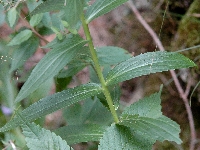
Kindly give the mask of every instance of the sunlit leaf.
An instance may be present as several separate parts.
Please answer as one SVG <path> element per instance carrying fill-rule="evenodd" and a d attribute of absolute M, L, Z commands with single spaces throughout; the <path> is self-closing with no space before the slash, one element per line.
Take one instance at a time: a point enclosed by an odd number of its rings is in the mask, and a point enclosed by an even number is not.
<path fill-rule="evenodd" d="M 196 66 L 194 62 L 182 55 L 178 53 L 174 52 L 162 52 L 159 51 L 155 52 L 150 52 L 134 57 L 131 58 L 119 64 L 112 69 L 108 74 L 106 78 L 106 82 L 108 86 L 114 84 L 137 77 L 144 75 L 149 75 L 147 74 L 165 71 L 173 69 L 187 68 Z"/>
<path fill-rule="evenodd" d="M 98 84 L 90 83 L 91 84 L 81 85 L 81 86 L 66 90 L 46 97 L 33 104 L 21 112 L 17 113 L 6 125 L 1 128 L 0 127 L 0 132 L 8 131 L 9 130 L 26 123 L 27 122 L 29 122 L 46 115 L 51 113 L 62 108 L 69 106 L 77 102 L 96 95 L 101 92 L 101 88 Z"/>

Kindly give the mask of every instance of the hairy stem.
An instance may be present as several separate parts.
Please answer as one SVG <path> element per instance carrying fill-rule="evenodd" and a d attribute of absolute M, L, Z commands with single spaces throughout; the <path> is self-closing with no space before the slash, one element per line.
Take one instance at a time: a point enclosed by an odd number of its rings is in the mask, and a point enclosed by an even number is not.
<path fill-rule="evenodd" d="M 109 91 L 106 85 L 106 83 L 102 73 L 101 68 L 99 64 L 98 58 L 94 47 L 91 35 L 89 29 L 88 25 L 85 20 L 84 14 L 82 12 L 81 19 L 81 20 L 83 27 L 86 38 L 88 40 L 88 44 L 90 51 L 92 59 L 94 63 L 94 67 L 95 69 L 99 79 L 102 86 L 103 92 L 106 98 L 107 102 L 109 106 L 109 108 L 113 116 L 115 123 L 118 123 L 119 121 L 116 111 L 114 107 L 112 99 Z"/>

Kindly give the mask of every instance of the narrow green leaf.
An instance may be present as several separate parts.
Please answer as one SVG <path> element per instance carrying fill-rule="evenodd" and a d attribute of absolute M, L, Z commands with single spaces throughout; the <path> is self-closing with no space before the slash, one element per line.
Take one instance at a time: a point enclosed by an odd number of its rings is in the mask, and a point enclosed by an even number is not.
<path fill-rule="evenodd" d="M 39 39 L 35 37 L 31 37 L 28 41 L 22 43 L 14 52 L 10 71 L 11 72 L 22 66 L 29 57 L 31 57 L 36 50 L 39 45 Z"/>
<path fill-rule="evenodd" d="M 66 140 L 69 145 L 84 142 L 95 141 L 99 141 L 102 137 L 104 132 L 105 132 L 106 127 L 95 124 L 85 124 L 81 125 L 70 125 L 63 127 L 60 128 L 56 130 L 53 131 L 63 139 Z"/>
<path fill-rule="evenodd" d="M 100 141 L 100 143 L 98 147 L 98 150 L 151 150 L 152 146 L 153 143 L 143 136 L 140 135 L 136 133 L 133 133 L 130 128 L 124 126 L 112 124 L 111 127 L 107 128 L 106 132 L 104 133 L 103 137 Z"/>
<path fill-rule="evenodd" d="M 73 76 L 80 71 L 85 67 L 91 64 L 92 62 L 91 58 L 90 57 L 89 51 L 87 46 L 83 47 L 79 53 L 77 53 L 73 60 L 68 64 L 67 69 L 63 69 L 58 75 L 57 77 L 61 78 Z"/>
<path fill-rule="evenodd" d="M 91 22 L 94 19 L 109 12 L 119 6 L 128 1 L 129 0 L 96 0 L 93 5 L 89 7 L 86 13 L 86 17 L 87 23 Z"/>
<path fill-rule="evenodd" d="M 160 72 L 169 70 L 174 69 L 187 68 L 196 66 L 194 62 L 182 55 L 178 53 L 174 52 L 163 52 L 157 51 L 159 52 L 150 52 L 134 57 L 131 58 L 119 64 L 112 69 L 108 74 L 106 78 L 106 81 L 107 85 L 117 84 L 118 83 L 133 78 L 152 73 Z"/>
<path fill-rule="evenodd" d="M 33 15 L 46 12 L 54 11 L 63 9 L 65 6 L 64 7 L 65 1 L 66 0 L 48 0 L 46 1 L 45 1 L 35 8 L 31 13 L 31 15 Z"/>
<path fill-rule="evenodd" d="M 11 27 L 13 27 L 17 18 L 17 11 L 15 7 L 11 8 L 8 12 L 8 16 L 7 14 L 9 25 Z"/>
<path fill-rule="evenodd" d="M 75 75 L 85 67 L 87 66 L 87 64 L 82 62 L 83 61 L 77 61 L 73 60 L 73 62 L 70 62 L 67 69 L 63 69 L 58 75 L 57 77 L 61 78 L 74 76 Z"/>
<path fill-rule="evenodd" d="M 175 122 L 164 116 L 163 116 L 156 118 L 142 117 L 138 115 L 122 115 L 121 121 L 120 125 L 123 125 L 129 127 L 138 133 L 151 139 L 155 144 L 156 140 L 162 141 L 161 142 L 165 140 L 177 142 L 175 143 L 180 144 L 183 143 L 179 137 L 180 130 L 180 126 Z"/>
<path fill-rule="evenodd" d="M 96 48 L 98 57 L 99 59 L 99 63 L 102 65 L 115 65 L 130 58 L 131 58 L 131 56 L 129 52 L 121 48 L 117 47 L 109 46 L 104 47 Z"/>
<path fill-rule="evenodd" d="M 74 37 L 69 37 L 65 39 L 60 43 L 55 45 L 53 49 L 45 55 L 45 56 L 36 66 L 33 70 L 27 81 L 25 83 L 17 96 L 15 101 L 18 102 L 20 101 L 34 91 L 44 82 L 50 78 L 54 77 L 65 65 L 71 61 L 76 54 L 86 43 L 83 39 L 78 36 L 72 36 Z"/>
<path fill-rule="evenodd" d="M 32 16 L 30 20 L 30 25 L 33 27 L 37 26 L 41 21 L 43 17 L 43 16 L 42 12 L 41 14 L 37 14 Z"/>
<path fill-rule="evenodd" d="M 26 123 L 27 122 L 29 122 L 46 115 L 51 113 L 62 108 L 69 106 L 77 102 L 96 95 L 101 92 L 101 87 L 97 84 L 91 83 L 89 84 L 83 85 L 57 93 L 46 97 L 33 104 L 21 112 L 17 113 L 6 125 L 1 128 L 0 127 L 0 132 L 8 131 L 9 130 Z M 20 118 L 24 117 L 23 118 L 23 119 Z"/>
<path fill-rule="evenodd" d="M 37 88 L 39 89 L 37 89 L 27 97 L 28 101 L 33 103 L 34 102 L 35 102 L 49 95 L 50 92 L 53 85 L 54 85 L 54 81 L 53 78 L 51 78 L 47 80 L 42 84 Z"/>
<path fill-rule="evenodd" d="M 71 147 L 68 145 L 67 145 L 66 141 L 62 140 L 60 136 L 58 136 L 54 133 L 50 131 L 43 128 L 42 128 L 34 123 L 27 123 L 27 124 L 22 126 L 23 134 L 25 135 L 25 139 L 27 143 L 28 148 L 31 150 L 71 150 Z"/>
<path fill-rule="evenodd" d="M 15 36 L 8 44 L 8 46 L 20 45 L 22 43 L 28 40 L 32 35 L 32 31 L 28 29 L 26 29 L 22 31 Z"/>

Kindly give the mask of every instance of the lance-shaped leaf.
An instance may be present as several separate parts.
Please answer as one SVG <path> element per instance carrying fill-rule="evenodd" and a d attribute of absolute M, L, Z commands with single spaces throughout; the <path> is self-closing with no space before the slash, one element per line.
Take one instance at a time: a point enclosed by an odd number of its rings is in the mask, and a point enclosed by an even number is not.
<path fill-rule="evenodd" d="M 61 137 L 56 135 L 56 134 L 50 131 L 43 128 L 42 128 L 34 123 L 27 123 L 27 124 L 22 126 L 23 134 L 25 135 L 25 139 L 27 143 L 28 148 L 31 150 L 66 150 L 74 150 L 68 145 L 67 145 L 66 141 L 61 139 Z"/>
<path fill-rule="evenodd" d="M 100 141 L 100 143 L 98 147 L 98 150 L 151 150 L 152 145 L 153 143 L 144 136 L 142 136 L 139 134 L 133 132 L 130 128 L 123 126 L 115 124 L 114 124 L 110 126 L 112 127 L 107 128 L 106 132 L 104 133 L 103 137 Z"/>
<path fill-rule="evenodd" d="M 8 131 L 9 130 L 26 123 L 34 120 L 40 117 L 44 116 L 62 108 L 69 106 L 77 102 L 85 99 L 89 97 L 94 96 L 101 92 L 101 88 L 98 84 L 90 83 L 91 84 L 81 85 L 81 86 L 66 90 L 46 97 L 33 104 L 27 108 L 23 110 L 23 111 L 16 114 L 13 119 L 10 120 L 6 125 L 1 128 L 0 127 L 0 132 Z"/>
<path fill-rule="evenodd" d="M 174 69 L 186 68 L 196 66 L 194 62 L 182 55 L 178 53 L 174 52 L 163 52 L 157 51 L 159 52 L 150 52 L 134 57 L 131 58 L 119 64 L 112 69 L 108 74 L 106 78 L 106 81 L 107 85 L 110 85 L 118 83 L 133 78 L 152 73 L 160 72 L 169 70 Z"/>
<path fill-rule="evenodd" d="M 59 135 L 62 139 L 66 140 L 69 145 L 83 142 L 94 141 L 98 141 L 102 138 L 103 134 L 104 133 L 106 128 L 105 126 L 101 126 L 96 124 L 84 124 L 80 125 L 71 125 L 63 127 L 60 128 L 54 131 L 57 135 Z"/>
<path fill-rule="evenodd" d="M 96 0 L 93 5 L 89 7 L 86 13 L 86 19 L 87 23 L 91 22 L 94 19 L 109 12 L 119 6 L 128 1 L 129 0 Z"/>
<path fill-rule="evenodd" d="M 157 140 L 162 141 L 166 140 L 173 141 L 177 142 L 180 145 L 181 141 L 179 137 L 180 129 L 179 125 L 177 123 L 162 115 L 160 103 L 161 103 L 160 95 L 161 93 L 161 89 L 160 92 L 156 93 L 137 102 L 131 105 L 125 109 L 121 116 L 121 122 L 118 124 L 123 125 L 129 127 L 135 132 L 144 136 L 148 137 L 149 140 L 150 138 L 153 144 Z"/>
<path fill-rule="evenodd" d="M 83 39 L 78 36 L 72 36 L 74 37 L 69 37 L 67 38 L 62 42 L 54 46 L 52 50 L 46 54 L 44 58 L 39 62 L 33 70 L 27 81 L 25 83 L 17 96 L 15 101 L 18 102 L 20 101 L 38 88 L 42 83 L 51 78 L 55 76 L 67 63 L 71 61 L 78 52 L 86 43 Z"/>

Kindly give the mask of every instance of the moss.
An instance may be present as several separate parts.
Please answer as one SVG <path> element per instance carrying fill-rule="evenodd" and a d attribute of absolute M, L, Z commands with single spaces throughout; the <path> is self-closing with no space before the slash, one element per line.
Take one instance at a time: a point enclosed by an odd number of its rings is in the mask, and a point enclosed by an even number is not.
<path fill-rule="evenodd" d="M 176 37 L 174 41 L 173 40 L 172 45 L 175 50 L 193 46 L 198 45 L 200 44 L 200 19 L 199 19 L 193 15 L 196 14 L 200 14 L 200 2 L 199 0 L 195 0 L 190 6 L 190 7 L 187 12 L 182 19 L 179 25 Z M 183 53 L 192 59 L 196 59 L 192 57 L 194 56 L 195 57 L 200 54 L 200 49 L 186 51 Z"/>
<path fill-rule="evenodd" d="M 177 50 L 187 48 L 198 45 L 200 45 L 200 20 L 199 18 L 194 16 L 196 14 L 200 14 L 200 0 L 194 0 L 192 4 L 190 6 L 186 14 L 185 14 L 180 22 L 176 36 L 176 37 L 172 43 L 172 46 L 173 50 Z M 193 49 L 186 51 L 181 52 L 187 57 L 194 61 L 197 65 L 199 67 L 193 68 L 192 68 L 191 72 L 191 76 L 192 76 L 194 81 L 194 85 L 197 83 L 200 77 L 200 68 L 199 70 L 200 64 L 200 48 L 196 48 L 198 49 Z"/>

